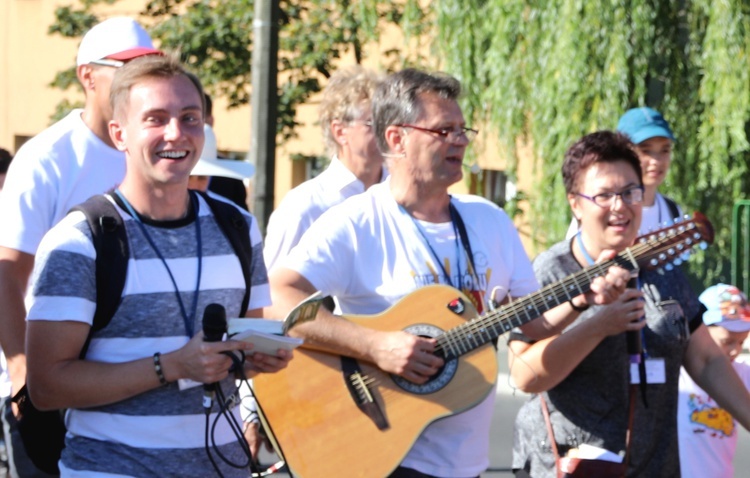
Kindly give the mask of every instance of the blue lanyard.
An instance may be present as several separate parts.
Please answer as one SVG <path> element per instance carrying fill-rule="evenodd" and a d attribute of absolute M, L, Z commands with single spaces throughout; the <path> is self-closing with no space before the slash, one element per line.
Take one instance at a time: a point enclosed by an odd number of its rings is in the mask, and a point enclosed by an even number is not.
<path fill-rule="evenodd" d="M 153 240 L 148 233 L 140 217 L 129 202 L 120 191 L 116 188 L 115 193 L 125 206 L 128 212 L 133 218 L 138 225 L 142 233 L 166 269 L 173 285 L 188 337 L 193 337 L 194 333 L 194 325 L 196 314 L 198 297 L 202 271 L 202 246 L 200 222 L 198 213 L 199 209 L 199 204 L 196 200 L 194 194 L 190 192 L 190 200 L 195 212 L 195 224 L 198 262 L 196 286 L 191 308 L 191 315 L 188 316 L 178 287 L 172 272 L 162 254 Z"/>
<path fill-rule="evenodd" d="M 443 273 L 444 278 L 450 286 L 454 287 L 453 283 L 445 267 L 431 244 L 422 228 L 417 220 L 413 217 L 399 204 L 399 207 L 412 221 L 418 233 L 428 248 L 431 254 Z M 454 240 L 456 252 L 456 265 L 459 282 L 459 289 L 461 289 L 463 284 L 462 283 L 460 265 L 460 261 L 459 236 L 455 221 L 453 219 L 453 214 L 451 214 L 451 221 L 454 232 Z"/>
<path fill-rule="evenodd" d="M 584 257 L 588 264 L 589 265 L 594 265 L 595 263 L 594 259 L 591 257 L 584 246 L 583 242 L 581 238 L 581 231 L 579 230 L 576 235 L 576 237 L 577 243 Z"/>

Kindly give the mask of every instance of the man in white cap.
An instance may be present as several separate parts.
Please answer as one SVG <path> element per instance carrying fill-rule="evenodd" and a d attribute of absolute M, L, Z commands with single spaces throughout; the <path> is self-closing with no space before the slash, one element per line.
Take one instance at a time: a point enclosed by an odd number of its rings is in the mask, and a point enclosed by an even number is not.
<path fill-rule="evenodd" d="M 738 431 L 737 423 L 729 413 L 718 405 L 710 395 L 694 383 L 683 367 L 679 378 L 678 429 L 681 476 L 685 478 L 701 477 L 728 478 L 735 476 L 734 471 L 733 460 L 737 445 Z M 746 387 L 750 390 L 750 364 L 738 359 L 750 331 L 750 309 L 745 295 L 735 286 L 724 284 L 717 284 L 708 288 L 698 298 L 707 309 L 703 315 L 703 320 L 713 340 L 732 362 L 733 367 Z M 722 391 L 712 391 L 711 395 L 718 396 Z"/>
<path fill-rule="evenodd" d="M 148 33 L 132 18 L 118 17 L 103 21 L 86 33 L 79 47 L 76 72 L 85 94 L 85 108 L 74 110 L 64 118 L 25 143 L 18 151 L 8 172 L 8 180 L 0 201 L 0 273 L 0 344 L 6 356 L 13 394 L 20 390 L 26 380 L 25 333 L 25 309 L 24 300 L 37 249 L 42 237 L 74 206 L 119 184 L 125 173 L 125 155 L 114 147 L 108 131 L 108 122 L 113 118 L 109 99 L 110 86 L 116 69 L 135 57 L 162 53 L 155 48 Z M 6 400 L 6 409 L 2 415 L 12 477 L 49 476 L 36 469 L 26 456 L 15 428 L 15 414 Z"/>

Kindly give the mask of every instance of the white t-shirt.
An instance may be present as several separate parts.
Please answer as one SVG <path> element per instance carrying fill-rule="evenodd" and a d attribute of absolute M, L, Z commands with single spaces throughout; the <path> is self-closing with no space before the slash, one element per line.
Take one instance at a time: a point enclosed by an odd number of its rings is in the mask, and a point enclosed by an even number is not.
<path fill-rule="evenodd" d="M 420 223 L 418 227 L 410 216 L 397 205 L 390 192 L 390 181 L 385 181 L 331 209 L 320 217 L 304 235 L 300 242 L 280 265 L 297 271 L 325 294 L 336 296 L 343 314 L 375 314 L 384 311 L 410 292 L 429 284 L 447 284 L 443 270 L 449 275 L 453 286 L 462 282 L 470 298 L 485 297 L 495 288 L 514 297 L 520 297 L 538 290 L 538 283 L 513 223 L 499 207 L 477 196 L 457 195 L 451 200 L 465 224 L 476 269 L 476 275 L 469 274 L 467 257 L 451 223 L 439 224 Z M 478 475 L 488 467 L 489 428 L 496 394 L 491 393 L 480 404 L 465 412 L 438 420 L 429 425 L 411 448 L 401 465 L 432 475 L 446 477 L 466 477 Z M 435 256 L 444 264 L 443 269 L 437 264 Z M 477 304 L 480 311 L 484 304 L 483 300 Z M 427 238 L 433 251 L 424 243 Z"/>
<path fill-rule="evenodd" d="M 0 245 L 34 255 L 43 235 L 65 216 L 69 209 L 94 195 L 107 191 L 120 183 L 125 173 L 125 158 L 123 153 L 107 145 L 88 128 L 81 118 L 82 110 L 77 109 L 24 144 L 19 150 L 11 164 L 3 193 L 0 199 Z"/>
<path fill-rule="evenodd" d="M 671 225 L 674 220 L 682 217 L 683 213 L 682 209 L 678 206 L 679 213 L 678 218 L 673 218 L 672 213 L 666 200 L 661 194 L 656 193 L 654 205 L 650 206 L 644 206 L 642 209 L 642 218 L 641 225 L 639 229 L 638 236 L 644 235 L 651 231 L 654 231 Z M 566 239 L 573 237 L 578 231 L 578 224 L 575 218 L 573 218 L 566 234 Z"/>
<path fill-rule="evenodd" d="M 325 171 L 288 192 L 277 208 L 270 216 L 264 241 L 264 259 L 269 272 L 280 262 L 299 241 L 302 236 L 315 220 L 331 207 L 342 202 L 348 198 L 364 192 L 365 186 L 337 157 L 333 157 Z M 387 178 L 387 171 L 383 169 L 382 179 Z"/>
<path fill-rule="evenodd" d="M 718 406 L 712 398 L 694 382 L 683 367 L 679 377 L 678 430 L 681 473 L 683 478 L 734 478 L 733 460 L 738 440 L 737 423 L 728 412 Z M 750 364 L 736 361 L 732 365 L 746 387 L 750 390 Z"/>
<path fill-rule="evenodd" d="M 26 253 L 34 255 L 44 235 L 65 216 L 69 209 L 96 194 L 104 192 L 120 183 L 125 174 L 125 157 L 123 153 L 107 145 L 86 126 L 81 117 L 83 110 L 75 109 L 67 116 L 28 141 L 19 149 L 10 165 L 0 200 L 0 245 Z M 10 382 L 1 378 L 0 396 L 10 395 Z"/>

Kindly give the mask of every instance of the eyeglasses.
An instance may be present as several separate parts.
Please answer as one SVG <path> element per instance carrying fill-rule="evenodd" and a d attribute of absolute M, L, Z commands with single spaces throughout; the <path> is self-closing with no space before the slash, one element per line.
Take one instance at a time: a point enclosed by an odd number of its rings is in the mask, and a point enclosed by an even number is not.
<path fill-rule="evenodd" d="M 107 66 L 115 68 L 120 68 L 126 63 L 123 61 L 108 59 L 104 58 L 106 59 L 93 60 L 88 63 L 103 66 Z"/>
<path fill-rule="evenodd" d="M 374 124 L 372 120 L 370 119 L 366 120 L 360 119 L 356 119 L 354 120 L 350 120 L 349 123 L 359 123 L 369 128 L 372 128 Z"/>
<path fill-rule="evenodd" d="M 470 141 L 474 140 L 478 134 L 478 130 L 465 127 L 460 127 L 457 129 L 442 128 L 438 129 L 427 128 L 410 124 L 396 124 L 395 126 L 415 129 L 420 131 L 433 133 L 442 138 L 454 143 L 463 137 Z"/>
<path fill-rule="evenodd" d="M 604 208 L 611 208 L 615 200 L 615 198 L 619 196 L 624 203 L 629 205 L 640 204 L 643 200 L 643 194 L 644 188 L 641 186 L 635 186 L 619 193 L 607 192 L 592 196 L 588 196 L 580 193 L 575 194 L 591 201 L 598 206 Z"/>

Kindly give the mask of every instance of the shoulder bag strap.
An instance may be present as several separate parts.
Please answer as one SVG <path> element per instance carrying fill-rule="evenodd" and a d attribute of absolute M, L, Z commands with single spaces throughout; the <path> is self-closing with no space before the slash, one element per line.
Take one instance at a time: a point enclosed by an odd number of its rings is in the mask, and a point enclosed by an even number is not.
<path fill-rule="evenodd" d="M 561 472 L 559 466 L 559 455 L 550 418 L 547 404 L 545 399 L 543 393 L 539 394 L 541 406 L 550 442 L 550 446 L 552 450 L 554 456 L 556 472 L 556 476 L 561 477 Z"/>

